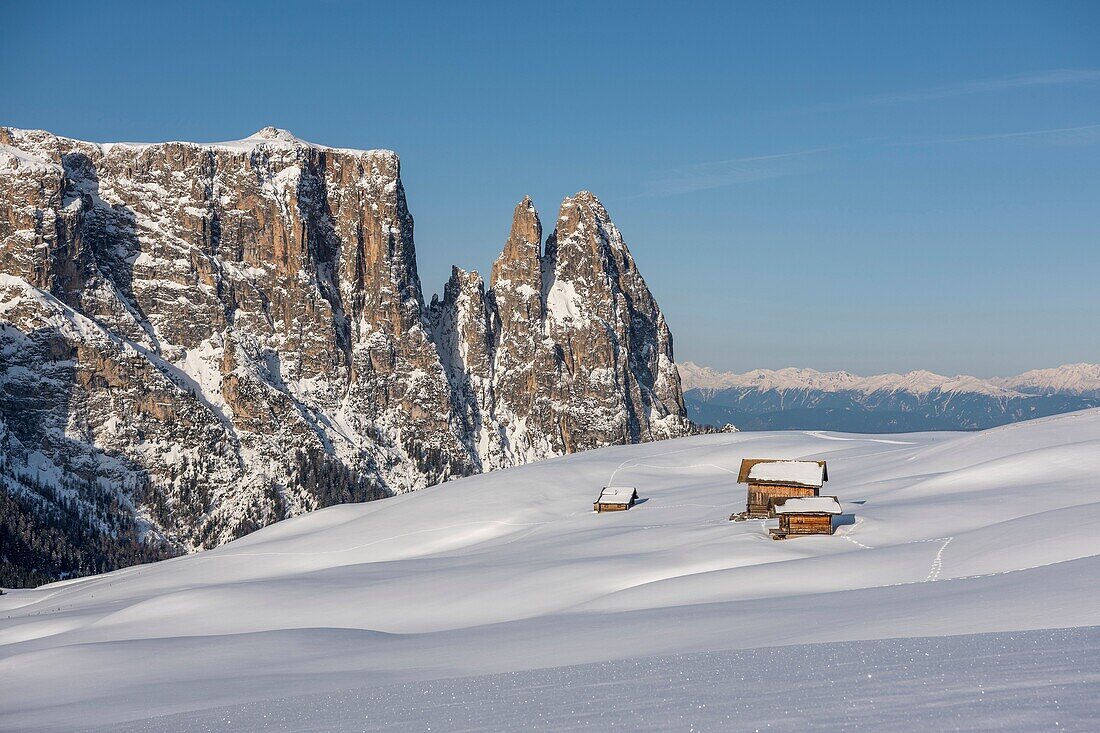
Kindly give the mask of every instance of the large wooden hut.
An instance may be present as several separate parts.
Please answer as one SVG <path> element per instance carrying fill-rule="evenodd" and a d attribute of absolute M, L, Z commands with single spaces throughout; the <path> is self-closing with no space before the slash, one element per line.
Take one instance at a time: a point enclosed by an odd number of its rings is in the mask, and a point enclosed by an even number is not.
<path fill-rule="evenodd" d="M 777 500 L 797 497 L 818 496 L 823 483 L 828 480 L 826 461 L 760 459 L 743 459 L 737 481 L 748 485 L 746 515 L 751 518 L 770 517 L 771 504 Z"/>
<path fill-rule="evenodd" d="M 598 512 L 627 510 L 634 506 L 638 498 L 637 490 L 632 487 L 604 487 L 599 497 L 594 503 L 594 510 Z"/>
<path fill-rule="evenodd" d="M 794 535 L 833 534 L 832 517 L 843 513 L 837 497 L 833 496 L 813 496 L 774 500 L 773 505 L 775 514 L 779 517 L 779 527 L 770 530 L 772 538 L 778 540 Z"/>

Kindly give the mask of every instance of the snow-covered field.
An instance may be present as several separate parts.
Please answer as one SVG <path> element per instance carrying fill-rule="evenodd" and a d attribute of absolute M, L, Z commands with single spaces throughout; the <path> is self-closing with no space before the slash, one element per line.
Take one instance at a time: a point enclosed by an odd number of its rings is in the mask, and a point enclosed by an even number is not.
<path fill-rule="evenodd" d="M 797 432 L 724 434 L 595 451 L 472 478 L 369 504 L 334 507 L 276 525 L 210 552 L 0 596 L 0 729 L 24 731 L 362 730 L 649 729 L 1095 730 L 1100 709 L 1100 409 L 978 432 L 869 436 Z M 762 521 L 728 522 L 729 513 L 743 509 L 745 492 L 733 475 L 744 457 L 825 458 L 830 478 L 822 493 L 838 495 L 845 511 L 836 535 L 771 541 Z M 628 512 L 594 514 L 590 503 L 607 483 L 637 487 L 643 501 Z"/>

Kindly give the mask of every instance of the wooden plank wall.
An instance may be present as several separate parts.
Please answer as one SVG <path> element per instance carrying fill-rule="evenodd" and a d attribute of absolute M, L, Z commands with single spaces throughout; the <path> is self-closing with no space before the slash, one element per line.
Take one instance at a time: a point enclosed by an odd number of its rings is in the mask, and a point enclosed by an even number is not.
<path fill-rule="evenodd" d="M 774 499 L 814 496 L 818 495 L 818 491 L 812 488 L 793 486 L 782 486 L 754 484 L 750 483 L 748 487 L 747 510 L 750 516 L 769 516 L 769 502 Z"/>
<path fill-rule="evenodd" d="M 782 530 L 790 534 L 832 534 L 832 517 L 828 515 L 780 515 L 780 526 Z"/>

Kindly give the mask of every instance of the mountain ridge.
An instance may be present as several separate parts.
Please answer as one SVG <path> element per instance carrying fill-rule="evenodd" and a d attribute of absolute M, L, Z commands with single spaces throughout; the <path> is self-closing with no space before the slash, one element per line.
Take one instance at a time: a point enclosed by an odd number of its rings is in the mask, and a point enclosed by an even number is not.
<path fill-rule="evenodd" d="M 1100 364 L 1074 363 L 1052 368 L 1030 370 L 1015 376 L 982 378 L 968 375 L 945 376 L 926 370 L 914 370 L 904 374 L 892 373 L 864 376 L 856 375 L 844 370 L 828 371 L 791 367 L 776 370 L 758 369 L 742 373 L 718 371 L 711 367 L 699 365 L 689 360 L 677 363 L 684 389 L 717 389 L 735 387 L 750 387 L 771 389 L 810 388 L 838 391 L 853 389 L 870 392 L 882 389 L 907 389 L 911 391 L 981 391 L 983 387 L 988 394 L 1014 393 L 1021 394 L 1100 394 Z"/>
<path fill-rule="evenodd" d="M 546 243 L 531 199 L 522 200 L 488 288 L 478 274 L 456 267 L 442 297 L 426 303 L 417 267 L 413 229 L 396 152 L 316 146 L 275 127 L 240 140 L 217 143 L 89 143 L 48 133 L 0 127 L 0 462 L 3 489 L 25 502 L 23 520 L 53 522 L 53 530 L 82 522 L 108 533 L 117 516 L 131 517 L 138 533 L 180 551 L 212 547 L 282 518 L 336 503 L 369 499 L 422 488 L 448 479 L 612 443 L 642 442 L 689 432 L 668 326 L 619 233 L 600 201 L 587 190 L 565 198 Z"/>
<path fill-rule="evenodd" d="M 1053 369 L 1034 370 L 1015 377 L 983 379 L 966 375 L 948 377 L 925 371 L 862 377 L 844 371 L 822 372 L 811 369 L 754 370 L 743 374 L 725 373 L 687 361 L 678 364 L 689 414 L 698 423 L 715 425 L 732 424 L 747 430 L 780 429 L 825 429 L 855 432 L 901 432 L 927 430 L 973 430 L 1100 405 L 1100 365 L 1072 364 Z"/>

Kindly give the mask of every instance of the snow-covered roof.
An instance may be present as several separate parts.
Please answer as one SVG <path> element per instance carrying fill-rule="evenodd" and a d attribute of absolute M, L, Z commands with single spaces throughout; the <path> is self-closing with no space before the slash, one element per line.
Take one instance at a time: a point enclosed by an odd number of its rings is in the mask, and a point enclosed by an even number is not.
<path fill-rule="evenodd" d="M 842 513 L 842 508 L 836 497 L 830 496 L 818 496 L 816 497 L 801 497 L 789 498 L 781 502 L 777 502 L 774 507 L 776 514 L 823 514 L 838 515 Z"/>
<path fill-rule="evenodd" d="M 805 486 L 819 489 L 828 479 L 826 461 L 781 460 L 758 459 L 744 459 L 742 464 L 738 482 L 747 482 Z"/>
<path fill-rule="evenodd" d="M 629 504 L 637 495 L 636 489 L 632 487 L 604 487 L 596 503 L 609 504 Z"/>

